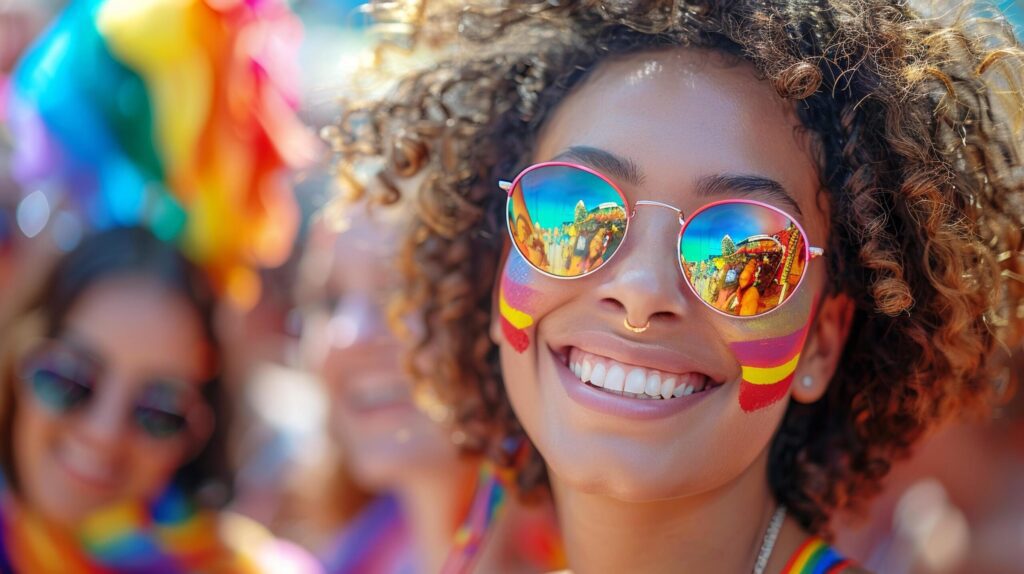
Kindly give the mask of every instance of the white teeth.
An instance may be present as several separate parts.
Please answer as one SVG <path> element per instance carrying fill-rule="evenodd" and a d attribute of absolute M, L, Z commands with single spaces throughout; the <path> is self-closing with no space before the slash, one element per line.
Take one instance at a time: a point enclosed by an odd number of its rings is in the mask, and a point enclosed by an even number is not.
<path fill-rule="evenodd" d="M 625 372 L 623 368 L 616 364 L 609 369 L 605 380 L 604 388 L 615 391 L 624 391 Z"/>
<path fill-rule="evenodd" d="M 643 369 L 633 368 L 626 377 L 624 385 L 624 391 L 642 395 L 645 391 L 645 385 L 646 381 L 645 372 Z"/>
<path fill-rule="evenodd" d="M 567 365 L 570 371 L 583 382 L 632 398 L 645 399 L 670 399 L 701 392 L 712 386 L 711 381 L 704 375 L 694 372 L 675 375 L 622 363 L 574 349 L 571 353 Z"/>
<path fill-rule="evenodd" d="M 673 392 L 675 390 L 676 382 L 676 377 L 668 377 L 662 381 L 661 385 L 661 389 L 660 393 L 663 399 L 667 399 L 672 398 Z"/>
<path fill-rule="evenodd" d="M 660 397 L 661 382 L 660 375 L 656 372 L 651 371 L 647 378 L 644 393 L 652 397 Z"/>
<path fill-rule="evenodd" d="M 591 379 L 593 368 L 593 366 L 589 359 L 584 359 L 582 363 L 581 371 L 578 375 L 583 382 L 587 382 Z"/>

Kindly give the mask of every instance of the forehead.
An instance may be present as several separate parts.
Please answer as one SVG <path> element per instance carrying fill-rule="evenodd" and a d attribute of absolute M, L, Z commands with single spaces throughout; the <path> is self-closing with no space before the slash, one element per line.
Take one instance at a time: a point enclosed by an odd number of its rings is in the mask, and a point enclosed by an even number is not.
<path fill-rule="evenodd" d="M 564 100 L 540 134 L 535 161 L 546 161 L 575 146 L 587 146 L 601 149 L 633 161 L 643 174 L 641 186 L 643 198 L 675 202 L 685 209 L 695 207 L 686 197 L 702 177 L 718 174 L 753 174 L 777 181 L 795 198 L 804 214 L 816 211 L 815 194 L 820 184 L 809 141 L 795 113 L 792 103 L 782 100 L 767 82 L 760 80 L 752 66 L 736 59 L 704 50 L 677 48 L 625 56 L 600 64 L 590 77 Z"/>
<path fill-rule="evenodd" d="M 209 378 L 210 358 L 208 344 L 198 312 L 182 295 L 170 291 L 153 280 L 140 277 L 127 276 L 105 279 L 87 288 L 74 303 L 63 322 L 64 335 L 74 338 L 75 342 L 97 356 L 106 367 L 129 379 L 165 376 L 199 382 Z"/>

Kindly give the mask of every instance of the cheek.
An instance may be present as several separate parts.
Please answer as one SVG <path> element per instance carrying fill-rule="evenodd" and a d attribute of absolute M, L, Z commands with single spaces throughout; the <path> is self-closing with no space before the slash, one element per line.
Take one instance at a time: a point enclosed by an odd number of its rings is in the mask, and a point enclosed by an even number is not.
<path fill-rule="evenodd" d="M 509 253 L 501 279 L 499 294 L 499 303 L 501 327 L 504 337 L 513 349 L 519 353 L 525 352 L 530 344 L 530 333 L 537 319 L 544 314 L 551 310 L 552 304 L 550 297 L 545 296 L 549 291 L 543 284 L 547 279 L 532 269 L 529 264 L 514 250 Z"/>
<path fill-rule="evenodd" d="M 13 421 L 12 436 L 13 463 L 19 479 L 22 484 L 38 483 L 46 469 L 41 468 L 44 458 L 49 450 L 47 446 L 59 432 L 59 424 L 57 420 L 36 408 L 29 405 L 20 405 L 16 410 Z"/>
<path fill-rule="evenodd" d="M 741 367 L 742 373 L 739 392 L 739 403 L 742 410 L 749 413 L 757 412 L 774 404 L 786 396 L 790 388 L 812 320 L 813 302 L 810 293 L 790 305 L 792 310 L 781 310 L 763 319 L 750 320 L 748 325 L 742 329 L 736 340 L 729 343 L 729 347 Z"/>

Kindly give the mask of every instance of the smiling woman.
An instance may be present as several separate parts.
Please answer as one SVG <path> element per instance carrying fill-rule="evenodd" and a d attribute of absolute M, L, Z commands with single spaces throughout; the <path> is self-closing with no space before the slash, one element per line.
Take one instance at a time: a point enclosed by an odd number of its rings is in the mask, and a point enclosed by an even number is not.
<path fill-rule="evenodd" d="M 0 363 L 0 461 L 5 488 L 0 494 L 0 571 L 92 571 L 97 568 L 187 569 L 199 572 L 228 567 L 243 569 L 216 537 L 216 522 L 194 506 L 201 488 L 230 484 L 225 455 L 227 416 L 222 385 L 215 375 L 221 349 L 212 327 L 215 298 L 202 273 L 171 246 L 140 229 L 122 229 L 91 236 L 59 262 L 31 304 L 27 305 L 4 332 L 4 354 Z M 185 533 L 167 545 L 169 532 Z"/>
<path fill-rule="evenodd" d="M 654 2 L 510 2 L 504 9 L 472 8 L 454 14 L 469 52 L 408 77 L 390 98 L 349 110 L 340 129 L 343 161 L 384 156 L 380 180 L 397 196 L 396 178 L 419 175 L 418 222 L 410 228 L 402 264 L 410 281 L 405 304 L 427 324 L 412 365 L 432 365 L 417 374 L 447 400 L 474 445 L 516 465 L 522 490 L 547 485 L 554 491 L 572 569 L 578 572 L 834 572 L 853 568 L 823 543 L 833 511 L 868 500 L 889 468 L 929 426 L 956 412 L 984 407 L 1000 389 L 986 357 L 1021 332 L 1023 160 L 1020 139 L 1024 56 L 999 14 L 964 11 L 955 23 L 923 17 L 901 2 Z M 508 452 L 509 438 L 526 435 L 529 454 Z"/>

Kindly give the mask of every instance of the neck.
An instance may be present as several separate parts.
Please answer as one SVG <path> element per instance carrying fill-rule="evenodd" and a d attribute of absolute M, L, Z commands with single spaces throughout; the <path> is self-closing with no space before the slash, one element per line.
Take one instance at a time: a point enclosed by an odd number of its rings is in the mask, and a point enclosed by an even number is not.
<path fill-rule="evenodd" d="M 699 572 L 722 572 L 744 574 L 752 572 L 769 520 L 776 506 L 765 479 L 766 462 L 763 457 L 734 482 L 701 494 L 682 498 L 644 502 L 625 502 L 600 494 L 586 493 L 571 487 L 552 474 L 552 484 L 568 558 L 574 574 L 592 574 L 640 571 L 654 573 Z"/>
<path fill-rule="evenodd" d="M 444 466 L 435 470 L 410 473 L 410 479 L 396 487 L 395 492 L 410 530 L 416 550 L 418 561 L 424 572 L 436 572 L 440 571 L 451 547 L 453 534 L 458 527 L 466 504 L 466 492 L 472 490 L 476 467 L 472 462 L 460 459 L 454 464 Z"/>

